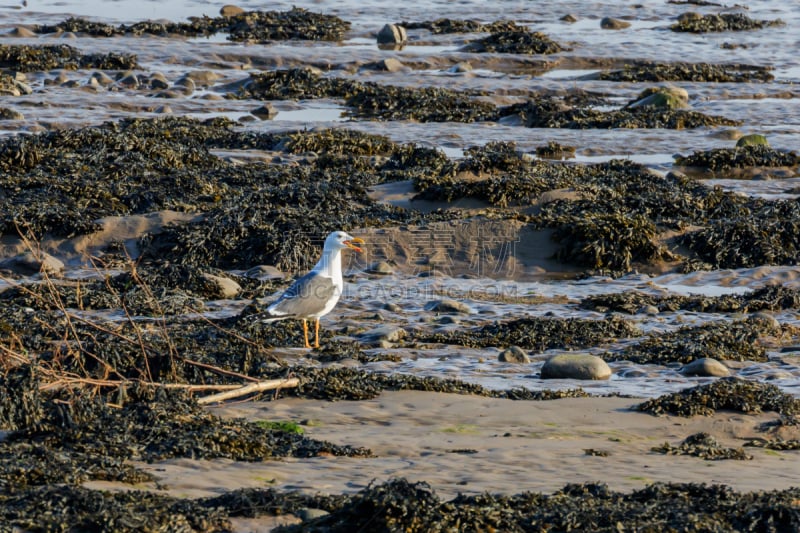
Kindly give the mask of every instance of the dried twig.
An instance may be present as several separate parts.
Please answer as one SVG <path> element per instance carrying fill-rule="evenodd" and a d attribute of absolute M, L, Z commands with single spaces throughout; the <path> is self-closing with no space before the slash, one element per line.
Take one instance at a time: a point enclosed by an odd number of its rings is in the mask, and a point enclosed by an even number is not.
<path fill-rule="evenodd" d="M 202 405 L 220 402 L 254 393 L 268 390 L 272 390 L 295 387 L 299 385 L 299 378 L 289 378 L 283 379 L 272 380 L 254 383 L 240 387 L 237 389 L 200 398 L 196 401 Z"/>

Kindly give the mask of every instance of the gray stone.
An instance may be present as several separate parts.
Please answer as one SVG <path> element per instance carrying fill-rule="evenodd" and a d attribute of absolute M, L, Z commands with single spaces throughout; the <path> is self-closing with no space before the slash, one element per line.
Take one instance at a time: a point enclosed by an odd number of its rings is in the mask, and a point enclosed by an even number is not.
<path fill-rule="evenodd" d="M 364 65 L 364 68 L 381 71 L 392 72 L 392 73 L 401 71 L 406 67 L 402 62 L 397 59 L 393 58 L 386 58 L 384 59 L 370 63 Z"/>
<path fill-rule="evenodd" d="M 132 88 L 134 89 L 140 87 L 140 82 L 138 76 L 134 73 L 129 73 L 125 75 L 118 79 L 118 83 L 124 87 L 128 88 Z"/>
<path fill-rule="evenodd" d="M 443 313 L 471 313 L 472 309 L 465 303 L 450 299 L 443 299 L 430 302 L 425 306 L 425 310 Z"/>
<path fill-rule="evenodd" d="M 687 376 L 722 377 L 730 376 L 730 371 L 725 365 L 713 358 L 700 358 L 688 363 L 681 368 L 681 373 Z"/>
<path fill-rule="evenodd" d="M 223 299 L 230 299 L 234 298 L 240 294 L 242 289 L 240 285 L 235 281 L 229 278 L 206 273 L 202 273 L 202 277 L 210 285 L 216 297 Z"/>
<path fill-rule="evenodd" d="M 169 86 L 169 82 L 164 74 L 158 72 L 151 74 L 149 81 L 149 85 L 151 89 L 159 90 L 160 89 L 167 89 Z"/>
<path fill-rule="evenodd" d="M 572 14 L 567 14 L 558 19 L 564 22 L 570 23 L 574 23 L 578 21 L 578 17 Z"/>
<path fill-rule="evenodd" d="M 359 335 L 359 339 L 364 343 L 372 345 L 379 345 L 385 347 L 389 344 L 398 342 L 405 338 L 406 332 L 403 328 L 391 325 L 383 325 Z"/>
<path fill-rule="evenodd" d="M 153 96 L 157 98 L 174 99 L 182 98 L 185 94 L 179 91 L 169 89 L 160 91 Z"/>
<path fill-rule="evenodd" d="M 223 6 L 220 10 L 220 15 L 224 17 L 231 17 L 242 14 L 246 12 L 243 8 L 233 5 L 228 4 Z"/>
<path fill-rule="evenodd" d="M 378 261 L 369 266 L 366 271 L 371 274 L 388 275 L 393 273 L 394 271 L 393 267 L 386 261 Z"/>
<path fill-rule="evenodd" d="M 277 116 L 278 112 L 276 108 L 270 103 L 268 102 L 263 105 L 251 111 L 254 116 L 262 120 L 270 120 Z"/>
<path fill-rule="evenodd" d="M 34 38 L 38 35 L 33 31 L 23 26 L 16 26 L 12 31 L 8 33 L 9 36 L 25 38 Z"/>
<path fill-rule="evenodd" d="M 517 363 L 530 363 L 530 359 L 528 355 L 524 350 L 517 346 L 512 346 L 507 349 L 501 352 L 498 357 L 498 360 L 502 362 Z"/>
<path fill-rule="evenodd" d="M 27 84 L 20 80 L 14 80 L 13 82 L 14 86 L 20 93 L 24 95 L 28 95 L 33 93 L 33 89 Z"/>
<path fill-rule="evenodd" d="M 185 77 L 192 80 L 196 86 L 209 86 L 222 77 L 221 75 L 215 72 L 208 70 L 195 70 L 197 71 L 192 71 L 186 74 Z"/>
<path fill-rule="evenodd" d="M 297 517 L 304 521 L 304 522 L 325 516 L 330 513 L 322 509 L 310 508 L 304 508 L 299 510 L 295 513 Z"/>
<path fill-rule="evenodd" d="M 394 24 L 387 24 L 378 32 L 377 39 L 378 44 L 401 44 L 407 42 L 407 33 L 404 27 Z"/>
<path fill-rule="evenodd" d="M 638 314 L 646 314 L 652 316 L 658 315 L 660 313 L 659 308 L 653 305 L 646 305 L 644 306 L 638 310 Z"/>
<path fill-rule="evenodd" d="M 449 68 L 447 72 L 456 73 L 466 73 L 472 71 L 473 69 L 472 65 L 468 62 L 464 61 L 456 64 Z"/>
<path fill-rule="evenodd" d="M 103 72 L 97 71 L 91 75 L 91 79 L 95 80 L 99 85 L 104 86 L 108 86 L 113 84 L 114 80 L 109 76 Z"/>
<path fill-rule="evenodd" d="M 24 115 L 20 112 L 13 109 L 5 108 L 0 107 L 0 118 L 6 120 L 24 120 Z"/>
<path fill-rule="evenodd" d="M 43 272 L 52 275 L 58 275 L 62 273 L 65 265 L 62 261 L 49 254 L 42 252 L 35 254 L 29 251 L 13 257 L 8 258 L 0 262 L 0 269 L 7 270 L 19 275 L 31 275 Z"/>
<path fill-rule="evenodd" d="M 602 29 L 618 30 L 627 28 L 632 25 L 628 22 L 613 18 L 609 17 L 604 17 L 601 21 L 600 25 Z"/>
<path fill-rule="evenodd" d="M 247 270 L 242 274 L 246 277 L 262 280 L 267 280 L 284 279 L 286 275 L 276 267 L 269 265 L 258 265 Z"/>
<path fill-rule="evenodd" d="M 387 302 L 389 303 L 384 304 L 383 309 L 384 309 L 391 312 L 398 313 L 402 311 L 402 307 L 401 306 L 397 304 L 392 302 Z"/>
<path fill-rule="evenodd" d="M 193 94 L 196 88 L 196 83 L 189 77 L 185 76 L 175 82 L 175 89 L 181 91 L 185 95 L 189 96 L 189 95 Z"/>
<path fill-rule="evenodd" d="M 604 360 L 599 357 L 593 355 L 576 353 L 577 354 L 560 354 L 552 357 L 546 361 L 541 370 L 541 377 L 544 379 L 570 379 L 593 380 L 604 380 L 609 379 L 612 373 L 610 368 Z"/>
<path fill-rule="evenodd" d="M 154 112 L 160 114 L 172 114 L 173 112 L 172 108 L 170 106 L 166 105 L 162 105 L 155 108 Z"/>

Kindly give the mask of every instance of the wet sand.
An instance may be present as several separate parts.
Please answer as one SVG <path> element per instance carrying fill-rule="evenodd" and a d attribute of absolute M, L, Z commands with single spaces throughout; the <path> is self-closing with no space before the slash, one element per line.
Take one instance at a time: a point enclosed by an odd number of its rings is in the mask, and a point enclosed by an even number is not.
<path fill-rule="evenodd" d="M 242 487 L 270 487 L 314 493 L 353 493 L 372 483 L 399 477 L 428 482 L 444 500 L 461 493 L 474 494 L 485 492 L 511 494 L 526 491 L 551 493 L 569 483 L 604 482 L 613 490 L 630 491 L 654 482 L 682 482 L 724 484 L 742 492 L 797 487 L 799 473 L 795 452 L 778 452 L 751 447 L 743 448 L 754 460 L 707 461 L 696 457 L 664 455 L 650 450 L 666 442 L 676 446 L 690 435 L 703 431 L 711 433 L 723 447 L 739 448 L 748 439 L 766 436 L 755 427 L 776 418 L 775 412 L 752 415 L 722 411 L 710 417 L 658 417 L 630 410 L 641 400 L 615 397 L 576 398 L 545 401 L 518 401 L 417 391 L 385 392 L 375 400 L 329 402 L 288 398 L 270 402 L 252 402 L 211 408 L 215 414 L 252 420 L 289 420 L 302 423 L 306 436 L 343 445 L 368 446 L 375 458 L 324 457 L 248 463 L 224 460 L 200 461 L 181 459 L 138 465 L 156 475 L 172 494 L 190 497 L 211 496 Z M 800 428 L 782 428 L 781 438 L 800 438 Z M 605 457 L 586 454 L 586 449 L 609 453 Z"/>

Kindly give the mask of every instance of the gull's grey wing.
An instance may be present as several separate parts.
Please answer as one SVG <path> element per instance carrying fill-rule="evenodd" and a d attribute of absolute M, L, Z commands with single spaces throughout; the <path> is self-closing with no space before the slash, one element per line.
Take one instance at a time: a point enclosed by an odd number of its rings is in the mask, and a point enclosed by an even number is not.
<path fill-rule="evenodd" d="M 320 275 L 314 272 L 310 272 L 294 282 L 275 303 L 269 306 L 268 311 L 273 314 L 282 316 L 303 318 L 312 316 L 322 312 L 326 307 L 332 298 L 338 298 L 336 286 L 331 278 Z"/>

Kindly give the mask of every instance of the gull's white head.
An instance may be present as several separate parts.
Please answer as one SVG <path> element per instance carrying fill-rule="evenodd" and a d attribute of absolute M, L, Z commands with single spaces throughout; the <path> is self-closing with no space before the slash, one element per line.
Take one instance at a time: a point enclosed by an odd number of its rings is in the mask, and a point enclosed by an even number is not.
<path fill-rule="evenodd" d="M 357 245 L 364 245 L 364 240 L 360 238 L 354 237 L 343 231 L 336 231 L 329 234 L 326 239 L 324 245 L 324 250 L 339 250 L 347 248 L 354 250 L 359 253 L 363 253 L 363 249 Z"/>

